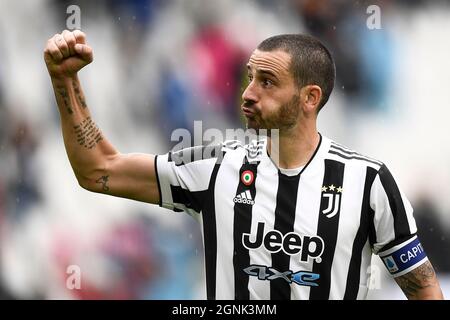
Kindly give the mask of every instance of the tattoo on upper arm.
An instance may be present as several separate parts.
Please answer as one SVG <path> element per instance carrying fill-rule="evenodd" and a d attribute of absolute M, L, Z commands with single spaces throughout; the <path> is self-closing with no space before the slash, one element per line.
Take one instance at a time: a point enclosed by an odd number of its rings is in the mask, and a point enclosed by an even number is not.
<path fill-rule="evenodd" d="M 104 175 L 106 176 L 103 176 L 96 180 L 96 183 L 102 184 L 102 190 L 105 191 L 109 191 L 109 186 L 107 184 L 109 179 L 109 175 Z"/>
<path fill-rule="evenodd" d="M 74 90 L 76 96 L 79 102 L 83 108 L 86 108 L 87 106 L 84 96 L 79 87 L 77 81 L 73 80 L 72 83 Z"/>
<path fill-rule="evenodd" d="M 78 124 L 74 126 L 75 132 L 77 136 L 77 142 L 82 146 L 86 148 L 91 149 L 95 147 L 103 138 L 100 129 L 96 125 L 92 119 L 88 117 Z"/>
<path fill-rule="evenodd" d="M 408 298 L 412 298 L 416 297 L 420 290 L 438 285 L 436 280 L 435 273 L 433 267 L 429 261 L 427 261 L 421 265 L 408 273 L 402 276 L 395 278 L 396 281 L 403 291 Z"/>
<path fill-rule="evenodd" d="M 69 114 L 73 114 L 73 110 L 71 106 L 70 99 L 66 88 L 62 87 L 58 87 L 57 90 L 57 92 L 61 97 L 64 103 L 64 105 L 66 109 Z"/>

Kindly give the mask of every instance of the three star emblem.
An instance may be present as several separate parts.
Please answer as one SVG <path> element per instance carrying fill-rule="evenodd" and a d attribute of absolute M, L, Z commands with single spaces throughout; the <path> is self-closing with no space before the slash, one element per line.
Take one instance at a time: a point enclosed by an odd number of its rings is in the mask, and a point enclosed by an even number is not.
<path fill-rule="evenodd" d="M 323 192 L 327 192 L 328 190 L 333 191 L 335 191 L 335 189 L 337 193 L 341 193 L 343 192 L 343 188 L 341 186 L 337 187 L 332 184 L 328 186 L 322 186 L 321 191 Z"/>

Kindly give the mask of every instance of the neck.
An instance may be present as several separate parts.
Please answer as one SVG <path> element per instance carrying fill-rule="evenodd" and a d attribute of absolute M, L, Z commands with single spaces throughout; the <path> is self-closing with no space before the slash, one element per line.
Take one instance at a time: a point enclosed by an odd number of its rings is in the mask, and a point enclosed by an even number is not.
<path fill-rule="evenodd" d="M 311 158 L 318 146 L 320 138 L 315 125 L 308 129 L 304 128 L 296 128 L 288 132 L 280 132 L 278 139 L 279 143 L 278 149 L 275 141 L 275 137 L 268 138 L 268 151 L 272 159 L 279 168 L 287 169 L 296 168 L 306 165 Z"/>

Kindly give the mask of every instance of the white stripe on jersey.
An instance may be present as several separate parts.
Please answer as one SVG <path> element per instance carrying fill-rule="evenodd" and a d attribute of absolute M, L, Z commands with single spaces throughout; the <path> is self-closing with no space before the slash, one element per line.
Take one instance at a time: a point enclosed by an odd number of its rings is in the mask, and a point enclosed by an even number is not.
<path fill-rule="evenodd" d="M 216 293 L 215 295 L 217 300 L 234 299 L 234 293 L 235 289 L 234 282 L 234 273 L 233 258 L 234 254 L 233 241 L 233 234 L 234 212 L 225 206 L 219 204 L 230 201 L 235 197 L 240 178 L 238 174 L 245 154 L 241 147 L 234 152 L 227 152 L 224 157 L 218 173 L 216 181 L 220 181 L 220 183 L 216 183 L 215 188 L 216 217 L 217 247 L 216 284 Z"/>
<path fill-rule="evenodd" d="M 165 178 L 159 180 L 161 202 L 161 206 L 169 209 L 173 209 L 174 207 L 172 195 L 170 188 L 171 185 L 175 185 L 180 186 L 177 180 L 175 171 L 170 169 L 171 163 L 168 162 L 168 154 L 163 155 L 158 155 L 155 161 L 157 163 L 157 167 L 158 175 Z"/>
<path fill-rule="evenodd" d="M 371 190 L 371 208 L 376 211 L 374 221 L 375 227 L 378 231 L 377 236 L 377 243 L 374 244 L 373 252 L 377 255 L 377 252 L 396 238 L 395 231 L 394 215 L 386 192 L 380 180 L 380 176 L 379 173 L 376 177 Z M 406 212 L 407 221 L 410 235 L 417 232 L 415 221 L 412 214 L 413 210 L 407 199 L 400 191 L 402 203 Z"/>
<path fill-rule="evenodd" d="M 366 166 L 361 164 L 357 170 L 350 170 L 346 167 L 342 189 L 341 206 L 337 241 L 340 245 L 336 247 L 334 255 L 334 261 L 331 272 L 331 277 L 335 280 L 331 282 L 330 293 L 329 300 L 342 299 L 345 293 L 347 281 L 347 277 L 343 277 L 339 275 L 347 275 L 352 254 L 353 243 L 359 226 L 366 172 Z M 345 196 L 347 190 L 352 191 L 351 197 Z M 360 278 L 360 282 L 365 282 L 367 278 Z"/>
<path fill-rule="evenodd" d="M 413 213 L 413 209 L 408 199 L 404 193 L 400 190 L 400 192 L 403 204 L 404 204 L 407 215 L 408 224 L 410 229 L 411 234 L 417 233 L 417 228 L 415 220 L 412 213 Z"/>
<path fill-rule="evenodd" d="M 394 217 L 390 208 L 388 198 L 384 189 L 382 186 L 379 175 L 377 175 L 371 190 L 371 208 L 375 211 L 374 224 L 376 230 L 379 230 L 377 234 L 377 241 L 374 245 L 373 251 L 375 254 L 386 245 L 395 238 L 394 221 Z"/>
<path fill-rule="evenodd" d="M 359 288 L 356 300 L 362 300 L 366 299 L 369 289 L 368 285 L 369 277 L 371 276 L 369 268 L 372 262 L 372 250 L 370 244 L 368 239 L 363 247 L 361 264 L 360 271 L 360 275 L 359 280 L 360 278 Z M 373 274 L 374 277 L 381 277 L 381 274 Z"/>
<path fill-rule="evenodd" d="M 307 172 L 302 173 L 309 177 L 300 177 L 296 208 L 296 216 L 294 224 L 294 231 L 302 235 L 315 235 L 317 231 L 319 215 L 319 210 L 321 199 L 321 191 L 323 180 L 323 175 L 319 174 L 314 174 L 308 175 Z M 291 286 L 291 299 L 309 300 L 310 286 L 301 286 L 294 283 Z M 299 257 L 295 256 L 290 261 L 290 269 L 294 271 L 307 271 L 311 272 L 313 267 L 313 260 L 311 259 L 305 262 L 300 261 Z M 324 162 L 315 163 L 319 172 L 323 172 Z"/>
<path fill-rule="evenodd" d="M 255 204 L 253 205 L 252 212 L 251 234 L 256 236 L 258 223 L 263 221 L 265 224 L 265 230 L 273 230 L 274 228 L 275 215 L 267 215 L 262 212 L 275 212 L 277 192 L 277 188 L 272 186 L 278 186 L 278 175 L 275 167 L 267 164 L 268 159 L 264 159 L 257 169 L 256 188 Z M 262 299 L 266 300 L 270 300 L 270 281 L 262 281 L 255 277 L 249 277 L 249 286 L 250 300 L 258 300 Z M 251 250 L 249 251 L 250 261 L 250 265 L 272 266 L 272 261 L 271 256 L 266 254 L 263 251 Z"/>

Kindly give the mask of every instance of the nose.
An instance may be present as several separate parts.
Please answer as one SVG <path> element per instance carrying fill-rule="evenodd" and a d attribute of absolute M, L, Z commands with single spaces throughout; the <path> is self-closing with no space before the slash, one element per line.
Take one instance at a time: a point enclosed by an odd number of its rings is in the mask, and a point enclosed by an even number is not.
<path fill-rule="evenodd" d="M 242 95 L 242 98 L 244 102 L 249 103 L 256 103 L 258 100 L 257 92 L 256 91 L 253 82 L 254 81 L 250 82 L 244 91 Z"/>

